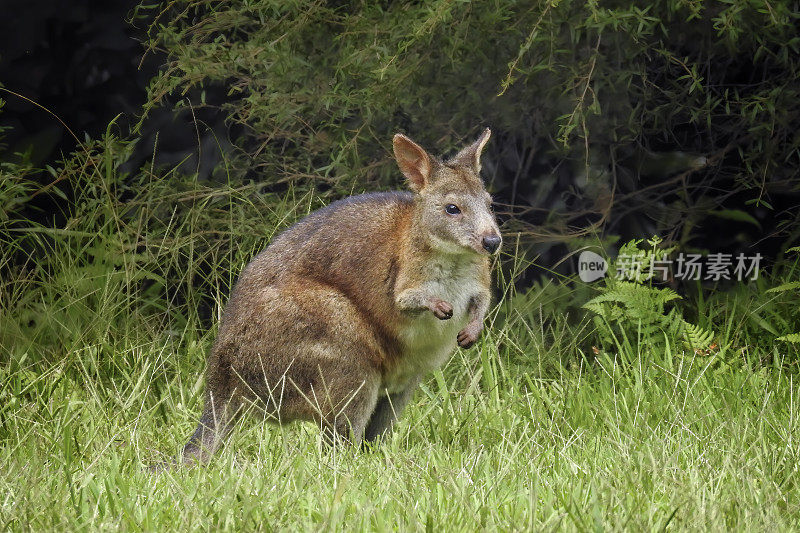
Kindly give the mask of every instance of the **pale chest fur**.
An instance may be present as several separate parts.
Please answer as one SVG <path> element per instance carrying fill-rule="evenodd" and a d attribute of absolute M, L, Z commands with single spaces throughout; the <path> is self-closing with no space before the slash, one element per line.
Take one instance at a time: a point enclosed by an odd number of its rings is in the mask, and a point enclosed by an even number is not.
<path fill-rule="evenodd" d="M 440 367 L 448 358 L 456 346 L 456 337 L 469 321 L 469 307 L 472 299 L 486 289 L 481 282 L 480 265 L 471 261 L 461 260 L 457 257 L 452 259 L 444 259 L 433 262 L 426 270 L 426 278 L 419 283 L 428 295 L 448 302 L 453 308 L 453 316 L 447 320 L 440 320 L 434 316 L 432 312 L 424 311 L 415 316 L 410 317 L 402 327 L 399 335 L 403 346 L 403 352 L 398 365 L 384 377 L 384 387 L 390 392 L 398 392 L 402 390 L 418 377 Z"/>

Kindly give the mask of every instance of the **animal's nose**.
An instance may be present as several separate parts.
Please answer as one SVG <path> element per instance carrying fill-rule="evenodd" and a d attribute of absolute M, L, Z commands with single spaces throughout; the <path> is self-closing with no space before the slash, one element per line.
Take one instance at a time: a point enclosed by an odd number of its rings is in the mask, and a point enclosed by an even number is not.
<path fill-rule="evenodd" d="M 499 247 L 501 243 L 501 237 L 498 235 L 491 235 L 483 237 L 482 242 L 482 247 L 490 253 L 494 253 Z"/>

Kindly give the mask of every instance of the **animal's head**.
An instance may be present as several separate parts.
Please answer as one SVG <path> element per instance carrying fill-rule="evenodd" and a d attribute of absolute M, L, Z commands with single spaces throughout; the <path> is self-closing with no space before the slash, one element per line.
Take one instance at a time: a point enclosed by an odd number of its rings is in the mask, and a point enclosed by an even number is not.
<path fill-rule="evenodd" d="M 408 180 L 410 187 L 417 195 L 417 206 L 421 230 L 426 232 L 436 248 L 449 253 L 464 253 L 493 254 L 500 248 L 501 238 L 497 223 L 491 209 L 492 198 L 486 190 L 479 174 L 481 153 L 491 134 L 487 127 L 477 141 L 461 150 L 455 157 L 446 161 L 440 161 L 406 136 L 399 134 L 394 135 L 393 144 L 395 157 L 402 172 Z"/>

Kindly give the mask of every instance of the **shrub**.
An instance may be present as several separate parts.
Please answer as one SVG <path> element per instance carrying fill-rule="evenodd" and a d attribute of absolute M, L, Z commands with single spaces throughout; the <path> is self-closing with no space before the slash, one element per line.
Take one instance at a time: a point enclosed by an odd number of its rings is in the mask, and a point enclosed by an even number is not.
<path fill-rule="evenodd" d="M 390 134 L 403 130 L 430 147 L 451 146 L 483 125 L 493 126 L 495 135 L 485 169 L 511 220 L 505 227 L 535 240 L 550 242 L 581 235 L 598 226 L 629 239 L 655 233 L 685 244 L 737 248 L 773 229 L 784 230 L 799 214 L 779 209 L 796 187 L 800 142 L 794 125 L 800 115 L 800 39 L 796 32 L 798 15 L 793 3 L 737 0 L 722 3 L 660 0 L 647 5 L 587 2 L 334 2 L 243 0 L 231 2 L 181 1 L 140 8 L 139 14 L 153 12 L 149 46 L 165 51 L 169 61 L 149 88 L 150 108 L 174 98 L 177 106 L 216 107 L 227 116 L 239 151 L 233 166 L 240 174 L 275 187 L 286 181 L 310 183 L 335 195 L 393 185 L 398 176 L 388 155 Z M 728 239 L 720 239 L 719 226 L 736 227 Z M 228 93 L 214 102 L 208 99 L 219 86 Z"/>

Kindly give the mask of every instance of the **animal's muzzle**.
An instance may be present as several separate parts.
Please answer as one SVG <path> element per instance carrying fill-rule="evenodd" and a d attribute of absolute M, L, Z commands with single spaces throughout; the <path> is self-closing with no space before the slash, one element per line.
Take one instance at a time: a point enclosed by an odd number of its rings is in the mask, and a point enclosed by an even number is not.
<path fill-rule="evenodd" d="M 483 237 L 482 242 L 482 247 L 491 254 L 495 253 L 499 247 L 502 241 L 500 235 L 491 235 Z"/>

